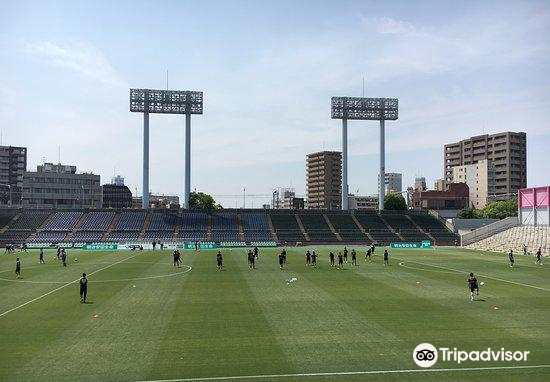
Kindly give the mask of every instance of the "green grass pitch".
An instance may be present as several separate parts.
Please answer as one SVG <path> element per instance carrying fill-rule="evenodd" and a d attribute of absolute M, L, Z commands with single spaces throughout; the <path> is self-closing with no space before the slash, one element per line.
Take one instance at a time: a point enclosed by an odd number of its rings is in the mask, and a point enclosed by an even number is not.
<path fill-rule="evenodd" d="M 390 249 L 390 267 L 382 265 L 382 248 L 378 248 L 373 263 L 365 262 L 363 249 L 359 252 L 358 267 L 347 263 L 343 271 L 328 267 L 328 248 L 315 248 L 321 254 L 317 268 L 305 267 L 304 248 L 288 249 L 288 261 L 284 270 L 278 270 L 277 249 L 261 249 L 256 270 L 249 270 L 244 249 L 224 249 L 224 271 L 216 271 L 215 251 L 182 251 L 183 267 L 174 270 L 170 251 L 68 251 L 68 267 L 64 268 L 50 251 L 46 252 L 46 265 L 38 265 L 38 251 L 0 255 L 0 381 L 153 381 L 157 380 L 198 381 L 203 380 L 262 381 L 541 381 L 550 378 L 550 268 L 545 264 L 536 267 L 532 257 L 516 256 L 516 268 L 510 269 L 506 255 L 485 253 L 456 249 Z M 431 369 L 420 369 L 413 361 L 412 352 L 417 345 L 426 342 L 441 347 L 470 351 L 492 349 L 530 351 L 528 361 L 442 362 L 441 357 Z M 465 278 L 471 270 L 484 282 L 479 301 L 469 302 Z M 89 274 L 88 304 L 79 304 L 77 279 L 83 271 Z M 22 280 L 15 280 L 15 256 L 22 257 Z M 291 276 L 297 278 L 296 282 L 286 283 Z"/>

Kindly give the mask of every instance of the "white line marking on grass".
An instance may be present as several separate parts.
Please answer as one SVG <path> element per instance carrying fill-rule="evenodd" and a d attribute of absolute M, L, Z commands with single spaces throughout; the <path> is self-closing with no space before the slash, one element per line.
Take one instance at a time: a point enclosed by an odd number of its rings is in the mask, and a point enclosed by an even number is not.
<path fill-rule="evenodd" d="M 550 289 L 532 285 L 513 281 L 499 278 L 478 273 L 477 276 L 479 276 L 494 280 L 512 284 L 528 287 L 549 292 L 550 292 Z M 466 274 L 469 272 L 459 270 L 452 268 L 441 266 L 420 262 L 413 261 L 411 260 L 399 259 L 405 262 L 409 262 L 422 265 L 425 265 L 437 268 L 453 271 L 459 273 Z"/>
<path fill-rule="evenodd" d="M 235 380 L 258 379 L 290 378 L 305 377 L 346 376 L 380 374 L 396 374 L 417 373 L 440 372 L 477 371 L 492 370 L 525 369 L 550 368 L 550 365 L 527 365 L 523 366 L 514 366 L 466 368 L 452 368 L 430 369 L 413 369 L 391 370 L 354 371 L 346 372 L 330 372 L 308 373 L 275 374 L 255 375 L 216 377 L 178 378 L 174 379 L 147 380 L 131 381 L 134 382 L 191 382 L 204 381 Z"/>
<path fill-rule="evenodd" d="M 7 315 L 7 314 L 25 306 L 31 303 L 41 299 L 72 284 L 77 282 L 80 278 L 69 282 L 44 294 L 26 302 L 20 305 L 6 311 L 2 313 L 0 313 L 0 317 Z M 125 261 L 135 257 L 140 254 L 137 254 L 130 257 L 121 260 L 99 269 L 95 271 L 88 274 L 90 276 L 104 270 L 121 263 Z"/>
<path fill-rule="evenodd" d="M 425 271 L 432 272 L 450 274 L 454 274 L 457 272 L 453 271 L 438 270 L 430 269 L 426 269 L 413 267 L 405 265 L 404 266 L 404 262 L 399 262 L 399 265 L 403 267 L 404 268 L 415 270 Z"/>
<path fill-rule="evenodd" d="M 183 264 L 183 266 L 188 268 L 186 270 L 174 273 L 162 275 L 149 276 L 143 277 L 131 278 L 119 279 L 103 280 L 89 281 L 89 283 L 102 283 L 115 282 L 134 281 L 154 279 L 165 278 L 187 273 L 192 270 L 192 267 L 187 265 Z M 0 281 L 3 281 L 17 283 L 43 284 L 65 284 L 65 281 L 39 281 L 16 279 L 8 279 L 0 277 Z"/>

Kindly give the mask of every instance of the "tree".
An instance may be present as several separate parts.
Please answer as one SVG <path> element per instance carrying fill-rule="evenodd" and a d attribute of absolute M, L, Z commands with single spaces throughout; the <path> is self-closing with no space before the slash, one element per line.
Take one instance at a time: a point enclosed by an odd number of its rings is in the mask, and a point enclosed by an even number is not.
<path fill-rule="evenodd" d="M 217 204 L 212 196 L 201 192 L 191 192 L 189 200 L 190 209 L 198 210 L 207 211 L 222 209 L 221 205 Z"/>
<path fill-rule="evenodd" d="M 482 218 L 498 219 L 502 219 L 513 216 L 517 216 L 518 203 L 517 198 L 509 201 L 496 201 L 490 202 L 482 209 L 480 214 Z"/>
<path fill-rule="evenodd" d="M 470 208 L 464 208 L 457 212 L 456 218 L 465 219 L 471 219 L 478 218 L 478 215 L 474 209 Z"/>
<path fill-rule="evenodd" d="M 387 210 L 407 210 L 407 206 L 404 197 L 400 194 L 390 193 L 384 197 L 384 208 Z"/>

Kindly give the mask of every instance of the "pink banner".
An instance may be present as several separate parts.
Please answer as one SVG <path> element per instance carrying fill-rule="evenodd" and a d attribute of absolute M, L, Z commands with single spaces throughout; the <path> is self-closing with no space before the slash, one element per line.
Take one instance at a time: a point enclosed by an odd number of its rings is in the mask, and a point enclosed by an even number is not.
<path fill-rule="evenodd" d="M 519 190 L 518 195 L 518 200 L 519 208 L 547 207 L 550 206 L 550 186 L 545 186 L 543 187 L 528 188 Z"/>

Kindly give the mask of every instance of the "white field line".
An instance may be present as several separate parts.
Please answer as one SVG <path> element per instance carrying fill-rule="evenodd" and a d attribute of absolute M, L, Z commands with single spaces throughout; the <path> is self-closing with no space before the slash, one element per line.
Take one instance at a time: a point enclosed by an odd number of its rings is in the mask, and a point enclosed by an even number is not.
<path fill-rule="evenodd" d="M 482 274 L 475 274 L 478 276 L 484 277 L 490 279 L 503 282 L 532 288 L 545 291 L 550 293 L 550 289 L 532 285 L 513 281 L 508 280 L 495 277 Z M 400 258 L 397 259 L 405 263 L 408 262 L 414 263 L 416 264 L 429 266 L 442 269 L 453 271 L 459 273 L 466 274 L 469 272 L 459 270 L 452 268 L 441 266 L 431 264 L 423 262 L 419 262 Z"/>
<path fill-rule="evenodd" d="M 154 380 L 140 380 L 131 382 L 187 382 L 210 381 L 238 380 L 257 379 L 277 379 L 286 378 L 309 377 L 345 376 L 380 374 L 396 374 L 419 373 L 442 372 L 452 372 L 475 371 L 493 370 L 526 369 L 550 368 L 550 365 L 527 365 L 523 366 L 518 366 L 487 367 L 455 368 L 425 369 L 380 370 L 364 371 L 336 372 L 304 373 L 280 374 L 250 375 L 237 376 L 185 378 Z"/>
<path fill-rule="evenodd" d="M 0 317 L 4 316 L 14 311 L 27 305 L 43 298 L 72 284 L 80 280 L 80 278 L 69 282 L 44 294 L 26 302 L 20 305 L 6 311 L 2 313 L 0 313 Z M 135 257 L 140 254 L 137 254 L 130 257 L 121 260 L 99 269 L 95 271 L 88 274 L 90 276 L 104 270 L 121 263 Z"/>

